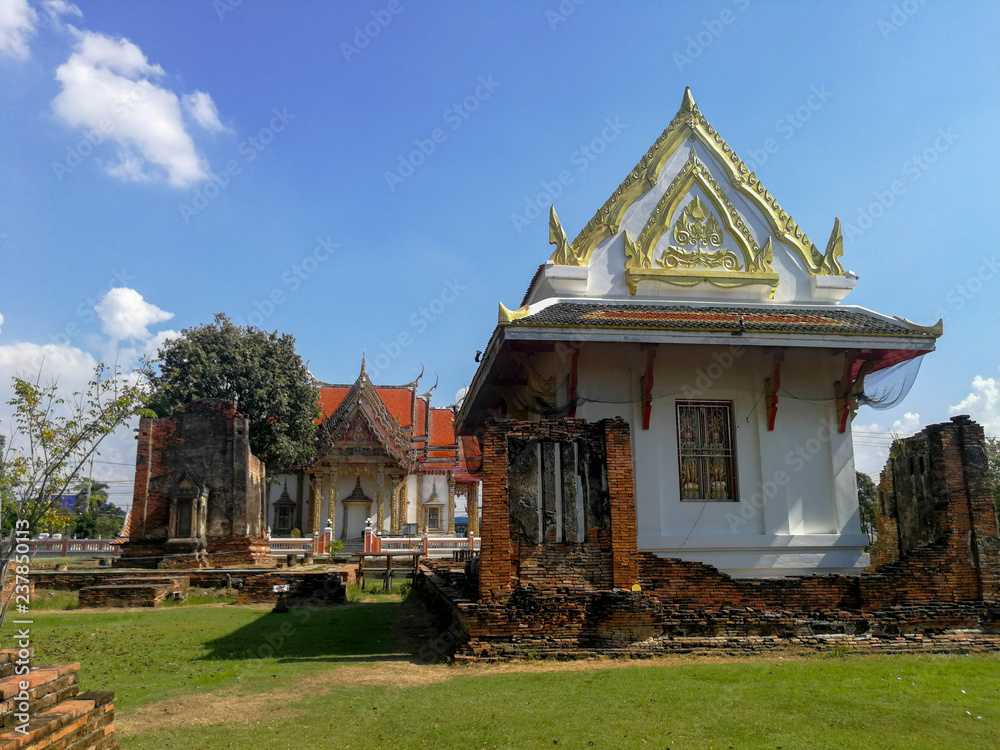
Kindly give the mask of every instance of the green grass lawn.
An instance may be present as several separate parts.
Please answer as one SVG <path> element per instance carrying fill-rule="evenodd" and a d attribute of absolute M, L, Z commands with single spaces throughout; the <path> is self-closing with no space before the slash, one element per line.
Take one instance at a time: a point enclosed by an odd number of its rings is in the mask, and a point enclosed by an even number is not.
<path fill-rule="evenodd" d="M 411 602 L 365 593 L 365 601 L 334 610 L 295 610 L 285 615 L 234 606 L 194 606 L 125 613 L 62 612 L 36 615 L 33 635 L 39 663 L 80 659 L 82 689 L 115 689 L 121 747 L 131 750 L 159 748 L 323 748 L 667 748 L 1000 748 L 1000 660 L 996 657 L 769 657 L 756 660 L 676 659 L 665 665 L 602 669 L 598 663 L 569 671 L 548 671 L 559 666 L 536 661 L 515 672 L 506 667 L 451 667 L 414 664 L 397 643 L 396 621 L 418 612 Z"/>

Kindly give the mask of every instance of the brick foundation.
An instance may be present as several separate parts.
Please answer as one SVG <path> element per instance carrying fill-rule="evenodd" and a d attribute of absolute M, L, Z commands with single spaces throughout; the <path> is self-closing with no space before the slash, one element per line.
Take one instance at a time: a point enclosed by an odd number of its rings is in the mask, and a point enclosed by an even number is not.
<path fill-rule="evenodd" d="M 188 577 L 161 577 L 145 576 L 143 577 L 122 577 L 109 584 L 85 587 L 79 590 L 79 608 L 138 607 L 156 607 L 171 597 L 185 597 L 190 585 Z"/>
<path fill-rule="evenodd" d="M 78 681 L 79 663 L 36 666 L 26 675 L 15 674 L 18 657 L 17 650 L 0 650 L 0 750 L 40 750 L 44 748 L 63 750 L 116 750 L 114 719 L 114 693 L 109 691 L 94 691 L 79 694 Z M 20 714 L 26 701 L 28 718 L 26 734 L 16 730 L 24 722 Z"/>
<path fill-rule="evenodd" d="M 878 528 L 882 536 L 873 556 L 884 563 L 875 571 L 856 576 L 833 575 L 767 579 L 735 579 L 706 564 L 657 557 L 636 551 L 636 525 L 628 426 L 617 419 L 591 425 L 579 419 L 528 423 L 491 421 L 484 436 L 482 552 L 477 582 L 453 567 L 430 561 L 418 585 L 458 638 L 455 658 L 572 657 L 603 654 L 636 656 L 707 649 L 741 652 L 792 646 L 823 650 L 845 644 L 862 651 L 1000 651 L 1000 533 L 985 465 L 982 428 L 964 418 L 926 428 L 919 436 L 897 443 L 882 483 Z M 567 487 L 564 461 L 548 459 L 554 455 L 570 456 L 565 445 L 573 445 L 576 471 L 582 478 L 599 476 L 595 461 L 604 461 L 605 485 L 593 480 L 585 504 L 583 541 L 558 539 L 571 533 L 548 524 L 553 509 L 546 496 L 566 497 L 553 486 Z"/>
<path fill-rule="evenodd" d="M 38 589 L 76 591 L 90 586 L 117 585 L 126 581 L 140 583 L 148 579 L 155 580 L 164 578 L 164 573 L 153 571 L 136 571 L 132 570 L 99 572 L 62 572 L 40 571 L 31 573 L 31 580 Z M 270 571 L 259 569 L 208 569 L 193 571 L 184 571 L 183 578 L 189 581 L 191 586 L 202 588 L 221 589 L 230 587 L 239 589 L 247 581 L 257 576 L 267 575 Z"/>
<path fill-rule="evenodd" d="M 334 571 L 326 573 L 319 572 L 303 573 L 270 573 L 249 579 L 239 591 L 237 595 L 237 604 L 276 604 L 277 596 L 272 589 L 276 585 L 289 585 L 289 592 L 284 596 L 289 606 L 327 606 L 343 604 L 347 602 L 345 584 L 346 572 Z"/>

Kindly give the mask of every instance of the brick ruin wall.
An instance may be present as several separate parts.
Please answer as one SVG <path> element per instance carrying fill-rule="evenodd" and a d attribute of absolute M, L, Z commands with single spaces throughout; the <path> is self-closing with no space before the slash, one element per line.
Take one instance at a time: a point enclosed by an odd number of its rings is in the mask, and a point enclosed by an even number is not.
<path fill-rule="evenodd" d="M 327 606 L 346 603 L 346 572 L 336 571 L 322 573 L 269 573 L 251 578 L 239 589 L 236 604 L 256 604 L 263 603 L 272 604 L 277 601 L 277 595 L 273 589 L 275 585 L 286 585 L 290 588 L 285 597 L 289 606 Z"/>
<path fill-rule="evenodd" d="M 216 399 L 204 399 L 187 405 L 170 417 L 140 420 L 133 500 L 127 543 L 123 544 L 121 558 L 115 561 L 116 567 L 185 569 L 203 567 L 274 567 L 275 563 L 265 537 L 264 505 L 266 494 L 264 465 L 250 451 L 246 420 L 238 414 L 232 402 Z M 171 493 L 185 471 L 191 471 L 208 486 L 206 529 L 207 554 L 198 561 L 185 556 L 171 557 L 166 545 L 168 539 Z"/>
<path fill-rule="evenodd" d="M 736 580 L 708 565 L 637 552 L 629 427 L 618 419 L 591 425 L 579 419 L 533 423 L 494 421 L 484 439 L 482 548 L 477 582 L 450 566 L 433 563 L 421 585 L 450 631 L 463 634 L 456 640 L 457 658 L 493 659 L 530 655 L 575 656 L 597 653 L 645 654 L 707 648 L 741 651 L 793 645 L 822 649 L 849 642 L 861 650 L 908 651 L 994 650 L 1000 647 L 1000 533 L 985 465 L 983 428 L 965 419 L 933 426 L 893 447 L 891 488 L 883 477 L 878 526 L 883 536 L 873 555 L 886 563 L 870 574 Z M 900 511 L 914 504 L 914 487 L 926 489 L 918 508 Z"/>

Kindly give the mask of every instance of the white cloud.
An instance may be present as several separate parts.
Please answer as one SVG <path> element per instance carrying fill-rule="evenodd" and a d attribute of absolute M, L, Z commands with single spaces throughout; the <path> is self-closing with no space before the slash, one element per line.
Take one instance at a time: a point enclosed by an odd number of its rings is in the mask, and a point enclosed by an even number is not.
<path fill-rule="evenodd" d="M 182 105 L 194 120 L 204 129 L 215 132 L 220 132 L 228 130 L 220 121 L 216 106 L 210 95 L 205 92 L 197 91 L 191 94 L 184 95 L 181 100 Z"/>
<path fill-rule="evenodd" d="M 156 357 L 158 351 L 168 339 L 180 339 L 182 334 L 178 331 L 169 329 L 156 333 L 144 346 L 143 355 L 152 358 Z"/>
<path fill-rule="evenodd" d="M 68 15 L 82 16 L 80 9 L 74 4 L 65 0 L 43 0 L 38 4 L 46 13 L 40 14 L 29 4 L 28 0 L 0 0 L 0 56 L 6 56 L 18 60 L 26 60 L 30 55 L 29 41 L 35 36 L 38 28 L 47 24 L 60 29 L 64 28 L 61 16 Z"/>
<path fill-rule="evenodd" d="M 36 12 L 31 8 L 26 0 L 0 0 L 0 54 L 17 60 L 25 60 L 30 56 L 29 39 L 34 35 L 35 27 L 38 17 Z"/>
<path fill-rule="evenodd" d="M 982 424 L 987 434 L 994 436 L 1000 435 L 1000 382 L 995 378 L 985 378 L 977 374 L 972 381 L 972 392 L 956 405 L 950 407 L 951 415 L 968 414 L 975 420 Z"/>
<path fill-rule="evenodd" d="M 133 289 L 122 287 L 110 289 L 95 307 L 105 333 L 114 340 L 132 339 L 144 341 L 151 337 L 147 326 L 174 318 L 174 313 L 167 312 L 145 301 L 139 293 Z"/>
<path fill-rule="evenodd" d="M 144 301 L 137 291 L 126 288 L 117 288 L 108 292 L 99 304 L 99 316 L 106 333 L 112 337 L 142 339 L 136 348 L 119 347 L 117 340 L 109 341 L 97 334 L 81 336 L 91 351 L 66 344 L 36 344 L 28 342 L 0 345 L 0 433 L 10 436 L 14 444 L 18 443 L 11 408 L 6 402 L 12 397 L 12 378 L 16 376 L 47 386 L 55 384 L 61 396 L 68 397 L 74 392 L 84 392 L 99 360 L 119 368 L 126 382 L 136 382 L 139 376 L 131 370 L 143 354 L 155 350 L 165 339 L 180 336 L 179 332 L 167 330 L 150 335 L 146 328 L 153 323 L 168 319 L 174 316 Z M 103 441 L 93 468 L 95 478 L 105 480 L 130 480 L 133 476 L 136 447 L 133 431 L 135 419 L 130 424 L 121 427 Z M 130 502 L 131 494 L 126 483 L 112 494 L 112 500 L 124 506 Z"/>
<path fill-rule="evenodd" d="M 922 429 L 921 419 L 919 413 L 911 412 L 907 412 L 900 418 L 893 422 L 890 431 L 894 436 L 901 437 L 909 436 Z"/>
<path fill-rule="evenodd" d="M 63 15 L 72 15 L 82 17 L 82 11 L 73 3 L 63 0 L 42 0 L 41 5 L 53 22 L 59 23 Z"/>
<path fill-rule="evenodd" d="M 117 161 L 106 168 L 112 176 L 129 181 L 165 180 L 174 187 L 184 188 L 208 178 L 208 163 L 198 152 L 183 120 L 180 100 L 174 92 L 151 81 L 166 74 L 160 65 L 150 63 L 139 47 L 126 38 L 114 38 L 100 33 L 75 30 L 76 44 L 73 54 L 55 72 L 62 89 L 53 102 L 55 114 L 69 125 L 98 131 L 104 139 L 115 142 L 118 146 Z M 210 130 L 223 129 L 210 96 L 202 91 L 184 97 L 184 106 L 198 123 Z"/>
<path fill-rule="evenodd" d="M 47 344 L 41 345 L 25 342 L 0 346 L 0 384 L 5 392 L 13 376 L 33 381 L 39 380 L 43 386 L 57 381 L 61 388 L 70 391 L 82 389 L 89 380 L 97 361 L 88 353 L 75 347 L 56 344 Z"/>

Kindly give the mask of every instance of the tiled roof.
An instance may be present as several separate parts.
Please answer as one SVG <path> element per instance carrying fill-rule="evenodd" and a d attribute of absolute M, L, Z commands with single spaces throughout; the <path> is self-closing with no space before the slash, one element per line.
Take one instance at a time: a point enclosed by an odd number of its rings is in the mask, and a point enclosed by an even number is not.
<path fill-rule="evenodd" d="M 934 334 L 914 330 L 901 323 L 896 323 L 856 308 L 843 308 L 832 306 L 828 308 L 763 307 L 666 305 L 556 303 L 536 313 L 512 322 L 510 326 L 559 326 L 711 331 L 728 331 L 911 336 L 934 339 Z"/>
<path fill-rule="evenodd" d="M 321 386 L 319 389 L 319 398 L 321 415 L 316 422 L 321 422 L 334 413 L 340 405 L 344 398 L 350 390 L 350 386 Z"/>
<path fill-rule="evenodd" d="M 478 442 L 474 439 L 456 438 L 453 425 L 454 415 L 451 409 L 430 407 L 430 437 L 425 441 L 415 441 L 416 438 L 426 437 L 427 401 L 416 396 L 411 386 L 374 386 L 374 390 L 382 402 L 390 418 L 409 435 L 410 447 L 416 451 L 416 459 L 421 471 L 454 471 L 461 481 L 473 481 L 481 460 Z M 319 399 L 322 415 L 316 422 L 322 423 L 335 414 L 354 386 L 334 385 L 322 385 L 319 389 Z M 415 425 L 412 419 L 413 401 L 416 397 L 417 417 Z"/>
<path fill-rule="evenodd" d="M 453 426 L 454 414 L 450 409 L 436 408 L 432 408 L 431 413 L 431 427 L 430 446 L 455 446 L 455 436 Z"/>
<path fill-rule="evenodd" d="M 406 387 L 386 387 L 376 386 L 376 390 L 384 402 L 389 413 L 404 427 L 411 427 L 413 390 Z"/>

